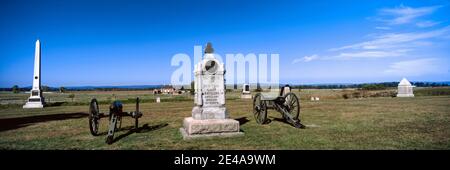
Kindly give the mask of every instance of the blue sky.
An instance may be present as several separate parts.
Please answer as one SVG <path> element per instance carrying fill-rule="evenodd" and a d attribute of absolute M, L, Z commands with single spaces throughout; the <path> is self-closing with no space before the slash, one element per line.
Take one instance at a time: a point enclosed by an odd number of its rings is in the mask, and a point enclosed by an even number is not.
<path fill-rule="evenodd" d="M 110 1 L 64 0 L 59 1 L 37 0 L 0 1 L 0 87 L 10 87 L 16 84 L 20 86 L 31 86 L 33 73 L 34 47 L 36 39 L 40 39 L 42 47 L 42 84 L 52 86 L 115 85 L 141 85 L 170 83 L 171 73 L 178 68 L 170 65 L 172 56 L 178 53 L 186 53 L 193 57 L 193 45 L 204 45 L 208 41 L 212 42 L 216 52 L 220 54 L 233 53 L 278 53 L 280 57 L 280 82 L 285 83 L 303 84 L 322 83 L 348 83 L 398 81 L 404 76 L 413 81 L 449 81 L 450 73 L 450 3 L 446 1 L 395 1 L 317 1 L 190 1 L 186 0 L 146 1 L 142 0 L 128 1 L 114 0 Z"/>

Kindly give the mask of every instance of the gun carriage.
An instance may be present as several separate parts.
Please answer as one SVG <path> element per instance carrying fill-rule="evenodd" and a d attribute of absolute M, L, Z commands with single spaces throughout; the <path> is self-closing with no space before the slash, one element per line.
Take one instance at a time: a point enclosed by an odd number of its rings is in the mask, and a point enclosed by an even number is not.
<path fill-rule="evenodd" d="M 291 92 L 291 86 L 287 85 L 281 88 L 279 94 L 273 92 L 269 92 L 259 93 L 255 95 L 253 102 L 253 113 L 257 123 L 260 124 L 265 124 L 268 122 L 267 115 L 267 111 L 270 109 L 275 110 L 281 113 L 283 117 L 288 123 L 297 128 L 305 128 L 305 126 L 300 123 L 300 117 L 299 119 L 300 111 L 300 105 L 299 98 L 295 94 Z"/>
<path fill-rule="evenodd" d="M 105 117 L 109 117 L 109 124 L 108 133 L 106 139 L 106 143 L 109 144 L 113 143 L 114 135 L 114 134 L 117 130 L 121 128 L 122 121 L 122 117 L 130 117 L 136 120 L 135 121 L 134 129 L 138 129 L 138 120 L 141 116 L 142 118 L 142 114 L 139 110 L 139 98 L 136 98 L 136 110 L 131 112 L 123 112 L 123 107 L 121 102 L 119 101 L 115 101 L 110 105 L 109 110 L 109 114 L 101 113 L 100 114 L 98 103 L 96 99 L 95 98 L 91 100 L 89 110 L 89 125 L 90 131 L 93 136 L 97 136 L 100 135 L 99 132 L 99 125 L 100 119 Z M 117 124 L 119 121 L 119 128 L 117 128 Z"/>

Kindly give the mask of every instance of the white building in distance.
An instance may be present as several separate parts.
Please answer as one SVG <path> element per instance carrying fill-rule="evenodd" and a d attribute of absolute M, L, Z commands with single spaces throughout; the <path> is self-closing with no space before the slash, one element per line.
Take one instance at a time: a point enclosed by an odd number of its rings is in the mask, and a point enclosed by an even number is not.
<path fill-rule="evenodd" d="M 397 97 L 414 97 L 413 91 L 413 87 L 411 83 L 405 78 L 403 78 L 398 85 L 398 92 Z"/>

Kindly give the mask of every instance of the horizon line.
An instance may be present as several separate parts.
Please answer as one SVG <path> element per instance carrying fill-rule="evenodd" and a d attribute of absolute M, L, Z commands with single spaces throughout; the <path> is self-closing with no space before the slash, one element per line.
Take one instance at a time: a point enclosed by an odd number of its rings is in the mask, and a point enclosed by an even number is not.
<path fill-rule="evenodd" d="M 103 88 L 107 87 L 108 88 L 121 87 L 130 86 L 128 87 L 139 86 L 165 86 L 167 85 L 174 86 L 170 84 L 150 84 L 134 85 L 130 84 L 128 85 L 83 85 L 63 86 L 55 86 L 41 85 L 41 87 L 44 86 L 56 88 L 58 87 L 73 88 L 89 87 L 94 88 Z M 286 84 L 294 86 L 303 85 L 348 85 L 367 84 L 388 83 L 397 82 L 401 82 L 399 81 L 382 81 L 380 82 L 364 82 L 356 83 L 358 82 L 350 83 L 279 83 L 279 85 L 286 85 Z M 436 83 L 446 83 L 450 84 L 450 80 L 445 80 L 447 81 L 409 81 L 411 82 Z M 248 84 L 252 84 L 250 83 L 241 83 L 239 84 L 225 84 L 226 86 L 230 86 Z M 25 88 L 32 87 L 32 85 L 27 85 L 29 86 L 24 86 L 20 87 L 19 85 L 19 88 Z M 12 87 L 8 87 L 2 86 L 0 88 L 10 88 Z M 262 85 L 266 85 L 267 84 L 261 83 Z M 190 87 L 190 84 L 186 85 Z M 254 84 L 256 83 L 251 83 Z"/>

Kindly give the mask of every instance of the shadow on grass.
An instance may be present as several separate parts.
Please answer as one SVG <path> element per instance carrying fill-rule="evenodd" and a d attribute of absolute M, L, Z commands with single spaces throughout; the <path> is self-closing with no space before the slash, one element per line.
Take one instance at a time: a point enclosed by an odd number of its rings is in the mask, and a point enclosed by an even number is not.
<path fill-rule="evenodd" d="M 155 126 L 150 126 L 147 124 L 145 124 L 137 129 L 134 129 L 134 126 L 124 127 L 125 128 L 120 128 L 119 131 L 124 130 L 128 130 L 128 132 L 124 134 L 117 136 L 119 137 L 114 138 L 113 142 L 111 144 L 116 142 L 117 141 L 134 133 L 145 133 L 151 131 L 157 130 L 162 128 L 168 126 L 168 123 L 161 123 L 163 124 L 153 125 Z"/>
<path fill-rule="evenodd" d="M 246 123 L 249 122 L 249 118 L 248 120 L 247 117 L 243 117 L 235 119 L 235 120 L 239 122 L 240 126 L 241 126 Z"/>
<path fill-rule="evenodd" d="M 59 106 L 66 105 L 69 103 L 67 102 L 53 102 L 51 103 L 47 103 L 46 102 L 45 107 L 55 107 Z"/>
<path fill-rule="evenodd" d="M 304 125 L 300 123 L 301 124 L 297 127 L 293 124 L 289 123 L 286 119 L 282 118 L 279 118 L 270 116 L 270 118 L 271 118 L 275 121 L 281 122 L 286 124 L 290 126 L 302 129 L 306 128 L 306 126 L 304 126 Z"/>
<path fill-rule="evenodd" d="M 283 118 L 281 118 L 269 116 L 269 118 L 273 120 L 274 121 L 281 122 L 286 124 L 290 126 L 293 126 Z M 269 121 L 268 123 L 270 123 Z"/>
<path fill-rule="evenodd" d="M 66 113 L 60 114 L 42 115 L 25 117 L 11 118 L 0 119 L 0 132 L 10 130 L 16 129 L 32 125 L 36 123 L 37 123 L 60 120 L 75 119 L 83 118 L 88 116 L 88 113 L 77 112 L 75 113 Z"/>

